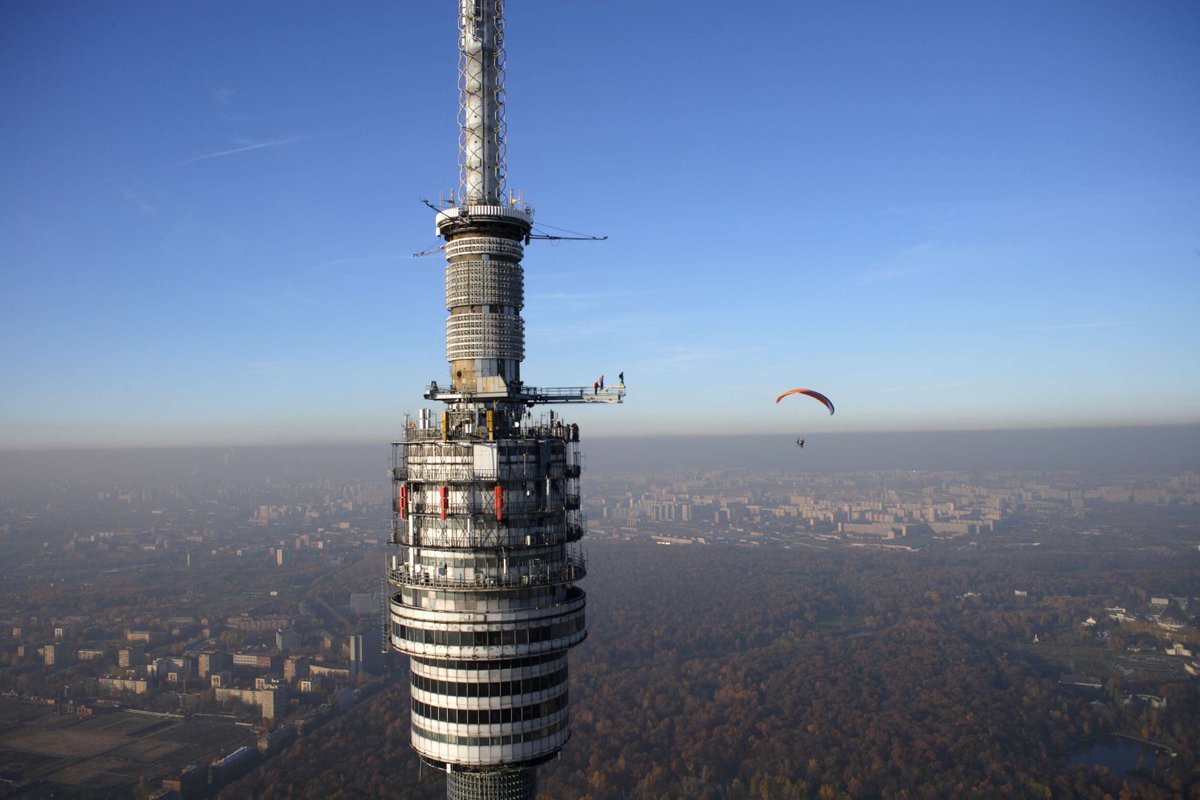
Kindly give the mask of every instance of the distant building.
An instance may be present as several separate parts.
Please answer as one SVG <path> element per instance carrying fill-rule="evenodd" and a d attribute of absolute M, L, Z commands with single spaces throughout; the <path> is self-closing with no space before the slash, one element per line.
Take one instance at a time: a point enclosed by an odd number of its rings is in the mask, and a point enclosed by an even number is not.
<path fill-rule="evenodd" d="M 1159 627 L 1167 630 L 1176 631 L 1183 629 L 1187 624 L 1187 618 L 1184 613 L 1177 608 L 1173 606 L 1168 608 L 1160 614 L 1155 616 L 1156 623 Z"/>
<path fill-rule="evenodd" d="M 174 791 L 184 800 L 202 796 L 207 784 L 207 770 L 196 764 L 192 764 L 183 768 L 177 777 L 164 778 L 162 782 L 163 788 Z"/>
<path fill-rule="evenodd" d="M 984 532 L 990 532 L 994 529 L 990 522 L 982 522 L 978 520 L 946 520 L 927 523 L 933 532 L 937 534 L 963 535 Z"/>
<path fill-rule="evenodd" d="M 365 632 L 349 636 L 350 669 L 352 674 L 378 674 L 383 671 L 384 663 L 382 651 L 382 634 L 379 628 L 372 626 Z"/>
<path fill-rule="evenodd" d="M 215 688 L 215 696 L 218 701 L 223 702 L 234 700 L 259 707 L 261 715 L 264 720 L 273 719 L 285 710 L 287 696 L 285 687 L 278 685 L 263 688 L 249 689 L 244 689 L 221 687 Z"/>
<path fill-rule="evenodd" d="M 327 678 L 335 680 L 348 680 L 352 677 L 350 667 L 342 666 L 337 666 L 316 662 L 312 662 L 309 667 L 309 673 L 311 677 Z"/>
<path fill-rule="evenodd" d="M 258 652 L 238 652 L 233 654 L 232 658 L 232 662 L 235 667 L 242 667 L 261 670 L 271 670 L 277 668 L 277 659 L 269 654 Z"/>
<path fill-rule="evenodd" d="M 297 632 L 291 629 L 281 629 L 276 632 L 276 648 L 283 654 L 288 654 L 293 652 L 299 648 L 301 643 L 301 637 Z"/>
<path fill-rule="evenodd" d="M 144 650 L 140 647 L 124 647 L 118 649 L 118 665 L 123 668 L 130 668 L 146 664 L 146 655 Z"/>
<path fill-rule="evenodd" d="M 214 651 L 206 651 L 199 654 L 197 658 L 198 672 L 199 677 L 204 678 L 208 677 L 211 673 L 219 671 L 227 666 L 227 658 L 225 653 Z"/>
<path fill-rule="evenodd" d="M 156 680 L 174 684 L 179 683 L 191 674 L 191 660 L 179 657 L 162 657 L 154 660 L 148 667 L 148 675 Z"/>
<path fill-rule="evenodd" d="M 294 742 L 297 736 L 297 730 L 295 725 L 289 723 L 281 726 L 276 730 L 260 738 L 257 744 L 258 750 L 265 755 L 272 755 Z"/>
<path fill-rule="evenodd" d="M 298 678 L 303 678 L 308 676 L 309 672 L 309 660 L 308 656 L 301 655 L 299 656 L 291 656 L 285 659 L 284 664 L 284 676 L 286 680 L 292 681 Z"/>
<path fill-rule="evenodd" d="M 61 644 L 47 644 L 39 649 L 45 666 L 61 666 L 68 663 L 70 654 L 67 648 Z"/>
<path fill-rule="evenodd" d="M 243 746 L 227 756 L 213 763 L 210 768 L 212 783 L 218 786 L 223 785 L 247 773 L 259 761 L 259 753 L 255 748 L 248 746 Z"/>
<path fill-rule="evenodd" d="M 292 622 L 290 618 L 284 616 L 272 615 L 274 616 L 258 617 L 241 616 L 228 618 L 226 622 L 230 629 L 252 632 L 267 632 L 292 627 Z"/>
<path fill-rule="evenodd" d="M 148 692 L 150 683 L 145 678 L 121 678 L 105 677 L 99 679 L 99 685 L 101 692 L 109 694 L 117 694 L 128 692 L 135 694 L 144 694 Z"/>
<path fill-rule="evenodd" d="M 849 522 L 839 522 L 838 527 L 840 532 L 854 536 L 868 536 L 890 541 L 895 538 L 896 534 L 892 523 L 876 522 L 855 523 Z"/>

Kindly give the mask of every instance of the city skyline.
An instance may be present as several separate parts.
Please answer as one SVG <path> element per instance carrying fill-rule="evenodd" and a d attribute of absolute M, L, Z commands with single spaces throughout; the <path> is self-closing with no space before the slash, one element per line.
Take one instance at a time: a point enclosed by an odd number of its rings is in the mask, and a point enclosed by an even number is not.
<path fill-rule="evenodd" d="M 1200 419 L 1200 325 L 1193 312 L 1200 295 L 1200 112 L 1195 105 L 1200 12 L 1190 6 L 1029 4 L 802 7 L 774 2 L 728 14 L 717 3 L 690 4 L 688 17 L 666 5 L 509 4 L 509 181 L 535 209 L 535 230 L 610 235 L 605 243 L 535 243 L 528 251 L 526 380 L 537 386 L 573 373 L 578 386 L 626 372 L 631 395 L 618 420 L 582 408 L 576 417 L 589 438 L 656 433 L 847 432 L 1197 423 Z M 428 381 L 444 379 L 441 257 L 410 258 L 438 241 L 420 196 L 435 201 L 456 184 L 453 72 L 441 68 L 454 4 L 363 5 L 352 15 L 323 4 L 133 7 L 104 2 L 81 8 L 6 6 L 0 94 L 10 112 L 0 129 L 9 175 L 1 199 L 0 270 L 11 310 L 0 325 L 6 393 L 0 404 L 0 448 L 386 440 L 394 437 Z M 839 408 L 834 418 L 799 402 L 774 406 L 775 393 L 799 384 L 828 392 Z"/>
<path fill-rule="evenodd" d="M 877 718 L 896 705 L 898 728 L 922 736 L 932 724 L 958 724 L 962 736 L 997 742 L 960 709 L 992 707 L 996 723 L 1019 726 L 1017 702 L 994 702 L 996 692 L 1034 696 L 1035 722 L 1010 736 L 1041 754 L 1029 777 L 1056 776 L 1076 765 L 1075 753 L 1050 742 L 1094 742 L 1080 731 L 1088 713 L 1122 714 L 1129 731 L 1140 708 L 1130 695 L 1170 696 L 1143 737 L 1175 748 L 1170 777 L 1195 781 L 1193 726 L 1198 622 L 1195 584 L 1200 476 L 1194 471 L 1089 475 L 1045 469 L 985 474 L 904 469 L 827 475 L 689 464 L 680 469 L 651 468 L 589 479 L 584 507 L 589 520 L 589 597 L 601 608 L 571 666 L 574 737 L 542 774 L 550 795 L 576 798 L 600 775 L 613 787 L 598 797 L 631 795 L 654 766 L 680 784 L 666 796 L 694 796 L 686 781 L 701 768 L 674 760 L 698 739 L 669 726 L 731 727 L 731 741 L 762 742 L 762 714 L 733 693 L 774 679 L 772 708 L 792 707 L 766 736 L 791 756 L 782 765 L 750 747 L 711 757 L 705 780 L 743 797 L 738 771 L 776 769 L 796 781 L 831 751 L 796 739 L 830 725 L 839 743 L 861 728 L 846 721 L 847 709 Z M 86 462 L 121 452 L 18 454 L 62 463 L 54 479 L 10 485 L 0 522 L 0 580 L 6 599 L 0 627 L 0 704 L 7 787 L 20 794 L 129 796 L 136 786 L 195 786 L 265 799 L 346 792 L 377 797 L 390 784 L 408 798 L 435 798 L 443 787 L 404 744 L 407 675 L 365 647 L 379 608 L 378 544 L 392 495 L 369 465 L 302 476 L 235 455 L 241 474 L 164 470 L 166 450 L 144 450 L 121 470 L 92 467 Z M 988 679 L 960 700 L 933 700 L 935 693 L 1006 660 L 1026 674 L 1018 683 Z M 932 773 L 896 772 L 876 766 L 853 776 L 927 793 Z M 956 652 L 943 663 L 921 660 L 911 669 L 895 668 L 897 647 Z M 1110 769 L 1077 776 L 1076 786 L 1135 780 Z M 754 683 L 722 662 L 730 654 L 764 670 Z M 828 706 L 819 687 L 845 680 L 847 700 Z M 813 677 L 804 681 L 780 669 L 814 661 Z M 646 763 L 630 768 L 618 752 L 629 744 Z M 648 661 L 662 665 L 662 680 L 646 690 Z M 1080 672 L 1103 693 L 1076 695 Z M 840 644 L 863 648 L 831 659 L 826 648 Z M 731 708 L 710 718 L 710 704 L 724 696 Z M 629 733 L 616 736 L 614 724 L 632 715 Z M 138 758 L 112 758 L 116 747 L 137 751 Z M 954 761 L 981 770 L 981 762 L 965 754 Z M 670 697 L 690 698 L 683 708 L 657 702 Z M 914 673 L 911 690 L 888 683 Z M 344 738 L 362 760 L 333 745 Z M 1017 753 L 1003 744 L 1004 765 Z"/>

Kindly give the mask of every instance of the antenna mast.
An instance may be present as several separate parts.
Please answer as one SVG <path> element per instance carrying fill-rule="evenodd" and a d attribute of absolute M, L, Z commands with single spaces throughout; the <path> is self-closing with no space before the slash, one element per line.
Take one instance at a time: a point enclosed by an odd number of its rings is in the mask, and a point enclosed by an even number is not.
<path fill-rule="evenodd" d="M 503 0 L 460 0 L 459 37 L 459 150 L 460 166 L 459 205 L 500 205 L 504 203 L 505 183 L 505 126 Z"/>

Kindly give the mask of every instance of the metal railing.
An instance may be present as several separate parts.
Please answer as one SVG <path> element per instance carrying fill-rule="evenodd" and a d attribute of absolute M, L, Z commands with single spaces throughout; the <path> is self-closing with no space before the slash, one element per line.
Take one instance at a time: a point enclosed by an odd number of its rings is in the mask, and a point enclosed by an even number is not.
<path fill-rule="evenodd" d="M 495 547 L 537 547 L 550 546 L 581 541 L 585 532 L 585 526 L 580 523 L 570 523 L 532 532 L 524 531 L 519 528 L 474 526 L 470 532 L 463 528 L 439 528 L 431 530 L 415 529 L 411 535 L 408 526 L 400 519 L 392 518 L 391 543 L 403 546 L 460 549 L 471 549 Z"/>
<path fill-rule="evenodd" d="M 558 439 L 572 442 L 576 434 L 571 424 L 557 424 L 532 424 L 496 432 L 494 436 L 489 434 L 484 425 L 467 426 L 463 425 L 454 426 L 453 435 L 449 438 L 449 442 L 472 441 L 534 441 L 542 439 Z M 427 428 L 413 427 L 405 429 L 404 436 L 393 444 L 401 447 L 410 442 L 443 441 L 443 432 L 440 424 L 435 424 Z"/>
<path fill-rule="evenodd" d="M 478 517 L 493 518 L 496 512 L 495 502 L 490 494 L 464 499 L 448 498 L 445 504 L 436 499 L 426 499 L 423 494 L 409 498 L 407 515 L 415 517 Z M 581 499 L 579 493 L 567 493 L 555 498 L 541 498 L 541 502 L 523 498 L 506 496 L 502 508 L 503 519 L 515 525 L 523 518 L 551 516 L 581 509 Z"/>
<path fill-rule="evenodd" d="M 426 569 L 416 570 L 406 563 L 388 571 L 389 581 L 396 585 L 424 588 L 463 590 L 510 590 L 516 588 L 562 584 L 580 580 L 586 576 L 586 564 L 583 557 L 567 557 L 565 564 L 529 574 L 519 574 L 513 573 L 494 575 L 477 574 L 472 577 L 443 575 L 434 570 Z"/>

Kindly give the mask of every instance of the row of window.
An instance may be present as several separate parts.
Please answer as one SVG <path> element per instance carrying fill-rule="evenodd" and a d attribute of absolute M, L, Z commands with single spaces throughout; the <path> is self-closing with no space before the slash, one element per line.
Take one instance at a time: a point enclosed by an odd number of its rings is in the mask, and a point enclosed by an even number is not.
<path fill-rule="evenodd" d="M 472 671 L 516 669 L 540 665 L 561 659 L 563 655 L 556 653 L 551 653 L 508 659 L 470 660 L 437 659 L 421 656 L 413 656 L 411 661 L 425 667 L 452 670 Z"/>
<path fill-rule="evenodd" d="M 567 682 L 567 668 L 565 667 L 553 673 L 529 678 L 491 683 L 454 682 L 429 678 L 414 673 L 412 677 L 412 685 L 415 689 L 447 696 L 475 698 L 507 697 L 548 690 Z"/>
<path fill-rule="evenodd" d="M 407 586 L 390 598 L 392 613 L 403 613 L 401 606 L 450 611 L 543 611 L 551 607 L 577 603 L 576 608 L 583 609 L 585 593 L 579 586 L 562 584 L 520 588 L 510 587 L 501 592 L 489 591 L 485 588 L 445 591 L 438 588 L 415 588 Z"/>
<path fill-rule="evenodd" d="M 549 585 L 543 587 L 514 589 L 498 592 L 492 591 L 473 593 L 458 591 L 454 592 L 404 587 L 400 595 L 401 602 L 409 607 L 456 611 L 491 611 L 524 610 L 552 604 L 561 600 L 556 586 Z"/>
<path fill-rule="evenodd" d="M 414 723 L 412 729 L 415 734 L 423 739 L 451 745 L 480 747 L 514 745 L 542 740 L 560 732 L 568 726 L 569 721 L 566 717 L 550 725 L 535 731 L 501 736 L 463 736 L 429 731 Z"/>
<path fill-rule="evenodd" d="M 416 644 L 437 645 L 452 647 L 481 647 L 525 645 L 553 641 L 584 631 L 586 626 L 584 615 L 580 614 L 574 618 L 543 627 L 474 631 L 455 631 L 433 630 L 404 625 L 394 625 L 394 632 L 399 638 Z"/>
<path fill-rule="evenodd" d="M 497 709 L 456 709 L 437 706 L 414 699 L 412 701 L 412 713 L 430 720 L 452 724 L 489 725 L 518 723 L 546 717 L 566 707 L 568 703 L 568 695 L 564 693 L 548 700 L 525 706 Z"/>

